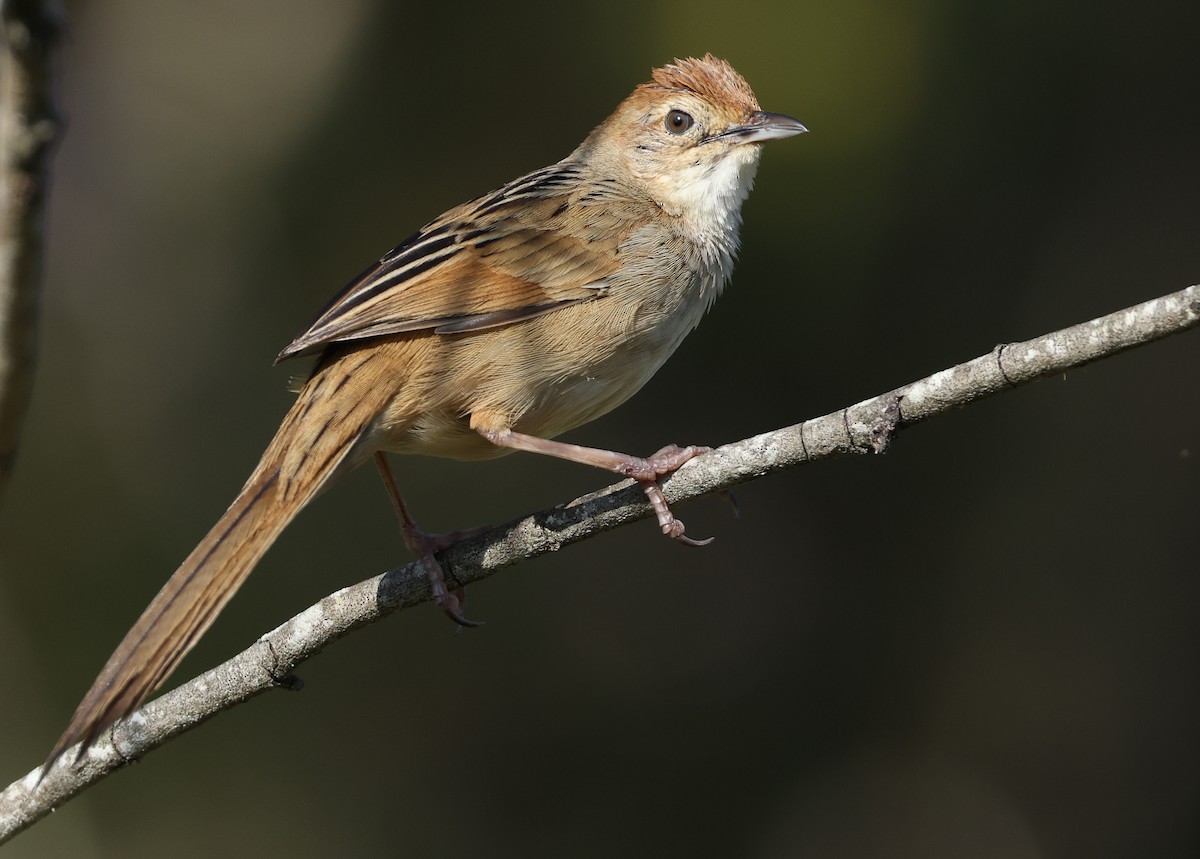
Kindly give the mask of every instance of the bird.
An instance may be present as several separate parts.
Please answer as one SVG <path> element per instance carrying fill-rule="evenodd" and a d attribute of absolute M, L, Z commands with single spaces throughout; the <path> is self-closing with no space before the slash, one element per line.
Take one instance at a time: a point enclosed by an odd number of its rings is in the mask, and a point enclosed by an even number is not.
<path fill-rule="evenodd" d="M 748 83 L 728 62 L 709 53 L 656 67 L 570 155 L 448 211 L 396 246 L 349 283 L 279 355 L 276 361 L 314 354 L 316 362 L 263 456 L 227 511 L 172 575 L 115 650 L 74 713 L 41 774 L 78 743 L 77 758 L 105 730 L 128 715 L 162 684 L 215 619 L 280 533 L 313 496 L 342 474 L 373 459 L 396 509 L 406 545 L 421 560 L 436 602 L 456 623 L 474 625 L 462 613 L 461 592 L 448 590 L 436 553 L 463 535 L 428 535 L 417 526 L 397 488 L 386 454 L 416 454 L 479 461 L 522 450 L 586 464 L 638 480 L 666 536 L 698 546 L 670 511 L 658 481 L 709 448 L 668 445 L 646 458 L 556 441 L 555 437 L 611 411 L 641 389 L 699 322 L 729 279 L 739 243 L 742 205 L 751 190 L 763 143 L 808 131 L 792 116 L 763 111 Z"/>

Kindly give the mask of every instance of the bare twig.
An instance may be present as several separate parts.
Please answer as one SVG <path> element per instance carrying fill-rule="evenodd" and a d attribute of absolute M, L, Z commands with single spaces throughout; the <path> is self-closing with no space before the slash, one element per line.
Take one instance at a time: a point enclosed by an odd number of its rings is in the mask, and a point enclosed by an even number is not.
<path fill-rule="evenodd" d="M 35 354 L 38 296 L 42 265 L 42 225 L 49 155 L 59 127 L 52 99 L 51 54 L 60 28 L 57 13 L 48 0 L 6 0 L 0 12 L 4 51 L 0 63 L 0 198 L 4 203 L 0 218 L 0 495 L 7 484 L 15 461 L 21 424 L 30 395 Z"/>
<path fill-rule="evenodd" d="M 998 346 L 985 355 L 823 417 L 726 445 L 691 462 L 663 483 L 664 492 L 672 503 L 711 493 L 808 461 L 844 454 L 883 451 L 901 429 L 985 397 L 1196 326 L 1200 321 L 1200 285 L 1025 342 Z M 0 843 L 113 771 L 218 713 L 267 690 L 299 686 L 291 673 L 298 665 L 344 635 L 392 613 L 430 598 L 427 577 L 415 562 L 334 593 L 267 634 L 239 655 L 149 704 L 112 729 L 73 765 L 70 751 L 37 788 L 38 768 L 0 793 Z M 641 488 L 627 480 L 548 511 L 533 514 L 451 547 L 441 557 L 444 568 L 462 585 L 475 582 L 516 563 L 652 514 Z"/>

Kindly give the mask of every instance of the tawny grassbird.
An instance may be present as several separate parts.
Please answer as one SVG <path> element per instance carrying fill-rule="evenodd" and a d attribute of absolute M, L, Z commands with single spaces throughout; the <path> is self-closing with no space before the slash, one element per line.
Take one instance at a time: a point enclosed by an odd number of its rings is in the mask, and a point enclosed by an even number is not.
<path fill-rule="evenodd" d="M 447 542 L 418 530 L 395 489 L 384 452 L 483 460 L 519 450 L 555 456 L 636 478 L 644 488 L 665 535 L 693 544 L 669 509 L 657 481 L 706 449 L 669 446 L 644 459 L 550 440 L 615 408 L 641 388 L 698 323 L 730 275 L 739 238 L 741 207 L 749 192 L 764 141 L 803 133 L 804 125 L 791 117 L 762 111 L 749 85 L 727 62 L 709 55 L 656 68 L 568 157 L 443 214 L 381 258 L 346 287 L 278 357 L 318 354 L 314 369 L 253 473 L 229 509 L 171 577 L 111 656 L 52 752 L 46 768 L 75 743 L 87 743 L 135 708 L 172 673 L 295 514 L 329 481 L 369 459 L 375 458 L 398 510 L 407 546 L 422 560 L 439 606 L 463 624 L 457 597 L 448 591 L 434 554 Z"/>

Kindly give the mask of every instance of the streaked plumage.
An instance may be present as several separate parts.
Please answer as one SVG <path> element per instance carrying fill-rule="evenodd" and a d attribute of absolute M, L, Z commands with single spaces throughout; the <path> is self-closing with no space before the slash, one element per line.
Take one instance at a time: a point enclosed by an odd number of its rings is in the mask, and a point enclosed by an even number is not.
<path fill-rule="evenodd" d="M 749 86 L 727 63 L 709 55 L 658 68 L 570 156 L 445 213 L 388 253 L 348 285 L 278 357 L 320 353 L 313 372 L 239 497 L 141 615 L 88 692 L 46 765 L 76 743 L 87 744 L 133 709 L 165 679 L 217 615 L 279 533 L 316 493 L 339 474 L 385 451 L 476 459 L 522 450 L 546 453 L 633 476 L 641 482 L 666 534 L 688 542 L 654 481 L 700 451 L 670 448 L 644 459 L 547 440 L 610 410 L 636 392 L 666 360 L 709 307 L 731 272 L 744 200 L 752 184 L 762 141 L 804 131 L 796 119 L 762 112 Z M 440 605 L 458 621 L 457 603 L 442 585 L 432 543 L 400 509 L 405 538 L 423 559 Z"/>

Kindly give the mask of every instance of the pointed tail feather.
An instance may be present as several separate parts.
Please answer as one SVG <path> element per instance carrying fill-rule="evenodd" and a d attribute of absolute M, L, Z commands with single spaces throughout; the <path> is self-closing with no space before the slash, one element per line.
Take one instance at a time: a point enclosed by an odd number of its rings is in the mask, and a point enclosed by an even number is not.
<path fill-rule="evenodd" d="M 325 367 L 304 387 L 255 471 L 229 509 L 171 577 L 119 645 L 79 705 L 69 725 L 49 756 L 42 776 L 66 750 L 79 742 L 84 750 L 105 729 L 129 714 L 170 675 L 179 662 L 201 637 L 276 538 L 337 470 L 356 464 L 370 451 L 359 454 L 355 447 L 385 403 L 378 385 L 353 384 L 351 374 L 362 363 L 349 356 Z M 339 390 L 339 396 L 330 400 L 322 390 Z"/>

